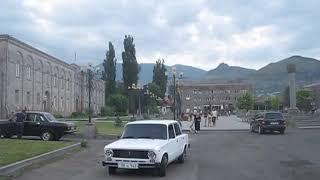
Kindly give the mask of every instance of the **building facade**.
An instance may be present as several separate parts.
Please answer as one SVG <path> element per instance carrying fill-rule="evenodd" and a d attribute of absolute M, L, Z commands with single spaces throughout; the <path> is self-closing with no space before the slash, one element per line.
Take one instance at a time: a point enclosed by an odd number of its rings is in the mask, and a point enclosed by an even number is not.
<path fill-rule="evenodd" d="M 84 111 L 88 106 L 87 74 L 85 69 L 75 64 L 69 64 L 43 52 L 19 40 L 8 35 L 0 35 L 0 118 L 6 118 L 13 112 L 19 111 L 23 109 L 50 112 L 54 114 L 60 114 L 64 116 L 68 116 L 73 112 L 77 112 Z M 92 108 L 95 114 L 99 113 L 102 106 L 104 106 L 104 80 L 95 79 L 93 82 L 94 86 L 94 90 L 92 94 Z"/>
<path fill-rule="evenodd" d="M 203 111 L 207 107 L 215 108 L 220 109 L 227 109 L 233 107 L 235 107 L 237 98 L 243 94 L 247 92 L 253 93 L 253 89 L 251 85 L 246 83 L 220 83 L 218 84 L 214 83 L 188 82 L 180 82 L 178 86 L 179 99 L 180 103 L 181 112 L 186 113 L 190 113 L 195 111 Z"/>

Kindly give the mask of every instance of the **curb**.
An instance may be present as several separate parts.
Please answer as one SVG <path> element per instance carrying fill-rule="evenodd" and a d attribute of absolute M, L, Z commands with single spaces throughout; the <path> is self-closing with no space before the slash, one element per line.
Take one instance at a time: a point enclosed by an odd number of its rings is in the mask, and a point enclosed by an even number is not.
<path fill-rule="evenodd" d="M 43 154 L 20 161 L 4 166 L 0 167 L 0 176 L 16 176 L 20 174 L 27 168 L 33 165 L 56 158 L 74 150 L 81 147 L 81 143 L 80 142 L 60 149 L 59 149 Z"/>
<path fill-rule="evenodd" d="M 229 132 L 241 132 L 248 131 L 251 129 L 247 128 L 249 129 L 200 129 L 200 131 L 204 131 L 208 132 L 212 131 L 215 132 L 213 131 L 220 132 L 224 132 L 222 131 Z M 186 132 L 191 132 L 190 130 L 184 129 L 181 131 Z"/>
<path fill-rule="evenodd" d="M 302 127 L 298 127 L 298 129 L 320 129 L 320 126 L 300 126 Z"/>

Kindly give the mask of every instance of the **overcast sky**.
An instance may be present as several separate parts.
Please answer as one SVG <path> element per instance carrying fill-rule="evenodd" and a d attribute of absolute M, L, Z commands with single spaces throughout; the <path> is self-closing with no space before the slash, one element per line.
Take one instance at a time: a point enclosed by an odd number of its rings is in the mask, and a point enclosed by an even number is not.
<path fill-rule="evenodd" d="M 60 0 L 1 0 L 0 7 L 0 34 L 9 34 L 69 63 L 74 62 L 74 53 L 77 52 L 77 63 L 84 64 L 91 62 L 98 65 L 104 58 L 108 42 L 112 42 L 115 46 L 117 57 L 120 62 L 123 49 L 123 39 L 126 34 L 132 35 L 135 39 L 138 63 L 144 63 L 154 62 L 158 58 L 164 58 L 167 65 L 180 64 L 190 65 L 208 70 L 216 67 L 219 63 L 224 62 L 233 65 L 257 69 L 269 63 L 294 55 L 299 55 L 320 58 L 320 10 L 320 0 L 227 0 L 159 0 L 155 1 L 149 0 Z"/>

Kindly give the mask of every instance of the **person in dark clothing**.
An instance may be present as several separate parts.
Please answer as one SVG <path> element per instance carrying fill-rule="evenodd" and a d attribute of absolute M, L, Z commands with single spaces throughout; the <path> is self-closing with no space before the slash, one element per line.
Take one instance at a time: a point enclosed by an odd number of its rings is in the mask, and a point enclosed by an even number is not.
<path fill-rule="evenodd" d="M 199 113 L 198 112 L 195 116 L 194 120 L 195 128 L 195 133 L 198 133 L 200 131 L 200 127 L 201 117 Z"/>
<path fill-rule="evenodd" d="M 17 136 L 20 140 L 22 138 L 23 134 L 24 126 L 24 122 L 26 118 L 26 115 L 25 110 L 21 111 L 23 112 L 17 113 L 16 117 L 17 116 L 16 122 L 17 128 Z"/>

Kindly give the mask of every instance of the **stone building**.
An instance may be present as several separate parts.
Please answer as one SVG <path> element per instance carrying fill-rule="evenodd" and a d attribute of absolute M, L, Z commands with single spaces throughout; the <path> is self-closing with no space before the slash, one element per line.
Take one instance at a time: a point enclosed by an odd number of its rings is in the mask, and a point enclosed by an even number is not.
<path fill-rule="evenodd" d="M 6 118 L 12 112 L 18 111 L 23 109 L 50 112 L 54 114 L 59 114 L 67 116 L 74 112 L 84 111 L 88 106 L 87 83 L 86 79 L 87 75 L 85 70 L 76 64 L 69 64 L 61 60 L 43 52 L 15 38 L 8 35 L 0 35 L 0 118 Z M 92 108 L 95 114 L 99 114 L 101 106 L 104 106 L 104 81 L 96 79 L 94 81 L 94 90 L 92 98 Z"/>
<path fill-rule="evenodd" d="M 179 95 L 181 112 L 188 113 L 192 112 L 195 110 L 199 111 L 204 110 L 205 107 L 209 107 L 213 108 L 224 109 L 235 107 L 235 105 L 237 98 L 246 92 L 252 93 L 253 89 L 251 85 L 246 83 L 221 83 L 199 82 L 180 82 L 178 86 L 178 91 Z"/>

